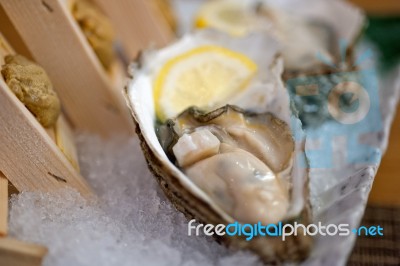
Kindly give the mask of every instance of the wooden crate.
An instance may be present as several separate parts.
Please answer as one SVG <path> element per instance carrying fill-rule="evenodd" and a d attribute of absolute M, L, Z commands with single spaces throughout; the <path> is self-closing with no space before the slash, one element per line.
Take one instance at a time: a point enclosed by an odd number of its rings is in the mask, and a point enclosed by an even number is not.
<path fill-rule="evenodd" d="M 8 181 L 4 175 L 0 172 L 0 237 L 3 237 L 7 235 L 8 227 Z"/>
<path fill-rule="evenodd" d="M 106 0 L 95 0 L 104 11 L 111 18 L 116 30 L 120 37 L 122 45 L 128 55 L 130 60 L 134 59 L 139 51 L 150 47 L 150 45 L 154 45 L 158 47 L 162 47 L 172 41 L 176 36 L 161 13 L 153 3 L 154 0 L 116 0 L 112 1 Z"/>
<path fill-rule="evenodd" d="M 50 129 L 44 129 L 19 99 L 16 97 L 0 75 L 0 143 L 0 171 L 13 185 L 19 191 L 32 191 L 36 190 L 45 191 L 51 191 L 68 186 L 75 188 L 84 196 L 91 196 L 91 191 L 86 182 L 56 144 L 55 133 Z M 3 59 L 5 55 L 14 53 L 12 48 L 0 33 L 0 65 L 4 63 Z M 68 134 L 68 128 L 66 123 L 61 116 L 57 123 L 62 123 L 61 127 L 56 127 L 60 130 L 65 130 L 65 134 Z M 73 144 L 63 137 L 64 141 L 63 146 L 68 147 Z M 73 146 L 69 150 L 73 153 Z"/>
<path fill-rule="evenodd" d="M 13 265 L 24 266 L 37 266 L 41 265 L 44 257 L 47 253 L 47 248 L 41 245 L 23 242 L 7 237 L 8 225 L 8 203 L 10 193 L 16 193 L 20 191 L 54 191 L 66 187 L 72 187 L 79 191 L 84 197 L 92 197 L 92 192 L 86 182 L 79 174 L 75 147 L 71 141 L 72 136 L 68 123 L 61 114 L 54 129 L 44 129 L 24 105 L 13 93 L 0 74 L 0 144 L 0 262 L 0 266 L 9 266 Z M 14 50 L 0 33 L 0 64 L 3 65 L 4 55 L 15 54 Z M 60 146 L 64 149 L 64 153 L 60 150 Z M 71 156 L 68 161 L 66 154 Z"/>
<path fill-rule="evenodd" d="M 43 258 L 47 253 L 48 251 L 46 247 L 36 244 L 22 242 L 14 239 L 6 238 L 0 238 L 0 266 L 38 266 L 42 265 Z"/>
<path fill-rule="evenodd" d="M 3 9 L 12 25 L 6 25 L 14 28 L 36 62 L 46 69 L 62 102 L 68 117 L 76 128 L 98 133 L 107 136 L 116 133 L 124 133 L 133 132 L 133 124 L 122 95 L 122 82 L 125 71 L 117 60 L 109 73 L 105 70 L 73 17 L 70 10 L 71 1 L 55 0 L 36 0 L 26 1 L 0 0 Z M 14 40 L 9 40 L 12 44 Z"/>

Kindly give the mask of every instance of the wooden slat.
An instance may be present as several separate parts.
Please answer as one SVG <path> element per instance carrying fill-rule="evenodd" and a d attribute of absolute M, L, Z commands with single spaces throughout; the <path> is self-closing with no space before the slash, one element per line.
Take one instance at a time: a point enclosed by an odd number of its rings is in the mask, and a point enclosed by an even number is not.
<path fill-rule="evenodd" d="M 0 237 L 3 237 L 7 235 L 8 227 L 8 181 L 4 175 L 0 172 Z"/>
<path fill-rule="evenodd" d="M 3 36 L 1 32 L 0 33 L 0 65 L 3 65 L 5 63 L 4 58 L 5 56 L 10 54 L 14 54 L 14 49 L 10 46 L 8 42 Z"/>
<path fill-rule="evenodd" d="M 72 131 L 69 127 L 67 122 L 65 118 L 61 115 L 59 118 L 55 127 L 55 141 L 58 147 L 63 153 L 74 168 L 78 171 L 80 170 L 78 158 L 78 154 L 74 140 L 74 136 Z"/>
<path fill-rule="evenodd" d="M 116 0 L 112 1 L 106 0 L 95 0 L 113 22 L 115 29 L 120 37 L 123 47 L 127 52 L 131 60 L 136 57 L 138 51 L 145 48 L 149 48 L 150 44 L 153 44 L 159 47 L 162 47 L 174 39 L 174 33 L 161 13 L 153 5 L 150 0 Z"/>
<path fill-rule="evenodd" d="M 385 16 L 400 15 L 400 1 L 398 0 L 384 0 L 380 1 L 374 0 L 350 0 L 350 2 L 352 2 L 356 5 L 363 9 L 370 15 Z"/>
<path fill-rule="evenodd" d="M 27 109 L 16 97 L 7 86 L 2 78 L 0 81 L 0 104 L 1 108 L 0 117 L 0 169 L 12 184 L 20 191 L 30 191 L 35 190 L 50 191 L 70 185 L 80 191 L 82 195 L 87 196 L 91 194 L 89 187 L 85 181 L 72 166 L 44 129 Z"/>
<path fill-rule="evenodd" d="M 46 247 L 40 245 L 27 243 L 19 241 L 14 239 L 6 238 L 0 238 L 0 266 L 38 266 L 42 265 L 43 260 L 48 251 Z"/>
<path fill-rule="evenodd" d="M 22 54 L 23 55 L 27 58 L 31 60 L 33 59 L 33 58 L 28 49 L 26 45 L 22 40 L 19 35 L 16 31 L 11 22 L 7 16 L 1 4 L 0 7 L 0 31 L 6 39 L 13 39 L 13 48 L 18 54 Z"/>
<path fill-rule="evenodd" d="M 8 195 L 9 199 L 12 195 L 15 195 L 19 193 L 19 192 L 12 183 L 8 181 Z"/>
<path fill-rule="evenodd" d="M 53 127 L 49 128 L 45 128 L 46 132 L 53 141 L 56 141 L 55 128 Z"/>
<path fill-rule="evenodd" d="M 122 87 L 116 94 L 111 79 L 103 68 L 72 15 L 66 1 L 60 0 L 36 0 L 26 1 L 0 0 L 1 5 L 34 58 L 47 72 L 54 85 L 55 89 L 58 93 L 67 114 L 74 125 L 79 129 L 87 130 L 105 135 L 110 135 L 116 132 L 132 132 L 132 122 L 122 95 Z"/>

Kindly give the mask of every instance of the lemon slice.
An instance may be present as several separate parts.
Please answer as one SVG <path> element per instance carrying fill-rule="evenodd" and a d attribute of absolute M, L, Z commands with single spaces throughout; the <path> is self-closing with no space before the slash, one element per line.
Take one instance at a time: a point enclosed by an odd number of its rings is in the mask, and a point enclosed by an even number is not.
<path fill-rule="evenodd" d="M 210 109 L 220 104 L 225 104 L 228 99 L 246 87 L 247 84 L 257 71 L 257 65 L 250 59 L 243 54 L 224 48 L 217 46 L 201 46 L 188 51 L 166 62 L 156 76 L 154 86 L 154 98 L 157 117 L 162 121 L 168 118 L 172 118 L 190 106 L 195 106 L 206 109 Z"/>
<path fill-rule="evenodd" d="M 254 26 L 257 21 L 249 10 L 249 7 L 245 5 L 245 1 L 241 2 L 218 0 L 214 1 L 206 1 L 199 10 L 196 17 L 195 26 L 198 28 L 213 28 L 230 34 L 234 36 L 242 36 L 249 32 Z"/>

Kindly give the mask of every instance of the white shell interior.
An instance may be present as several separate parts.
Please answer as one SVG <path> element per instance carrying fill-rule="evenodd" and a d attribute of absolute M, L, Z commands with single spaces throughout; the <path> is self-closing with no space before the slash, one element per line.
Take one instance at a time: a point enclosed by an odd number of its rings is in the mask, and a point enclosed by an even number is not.
<path fill-rule="evenodd" d="M 237 105 L 243 108 L 263 112 L 269 111 L 287 123 L 296 127 L 295 131 L 298 132 L 299 123 L 291 123 L 289 104 L 289 96 L 281 78 L 283 67 L 282 61 L 278 56 L 278 50 L 275 40 L 264 34 L 254 34 L 239 39 L 230 37 L 215 31 L 205 30 L 186 36 L 172 45 L 159 51 L 151 51 L 144 53 L 140 65 L 132 66 L 132 72 L 133 78 L 128 87 L 128 100 L 133 112 L 134 117 L 139 125 L 144 138 L 155 155 L 181 183 L 185 188 L 210 206 L 221 215 L 228 223 L 235 220 L 223 211 L 178 168 L 168 159 L 157 138 L 155 131 L 155 111 L 153 97 L 153 81 L 159 70 L 167 60 L 179 54 L 202 45 L 218 45 L 244 54 L 253 60 L 258 66 L 258 72 L 245 92 L 236 96 L 227 103 Z M 295 156 L 293 171 L 291 177 L 292 190 L 291 205 L 286 218 L 296 216 L 303 209 L 304 203 L 303 196 L 307 172 L 298 162 L 299 156 Z M 262 95 L 265 101 L 254 107 L 254 99 Z"/>

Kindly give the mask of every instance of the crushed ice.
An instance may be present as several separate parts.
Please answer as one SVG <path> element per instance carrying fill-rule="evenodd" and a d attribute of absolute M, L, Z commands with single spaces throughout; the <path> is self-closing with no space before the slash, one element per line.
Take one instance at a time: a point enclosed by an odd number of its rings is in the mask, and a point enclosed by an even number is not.
<path fill-rule="evenodd" d="M 261 263 L 250 253 L 229 251 L 207 236 L 187 236 L 187 221 L 183 215 L 175 209 L 164 196 L 148 170 L 140 149 L 137 138 L 131 137 L 116 137 L 111 140 L 105 141 L 93 136 L 80 134 L 77 138 L 82 172 L 100 198 L 96 201 L 83 199 L 77 191 L 67 189 L 54 193 L 37 193 L 29 192 L 21 193 L 11 199 L 10 222 L 10 235 L 21 240 L 42 244 L 48 247 L 49 252 L 43 264 L 50 266 L 116 265 L 256 265 Z"/>

